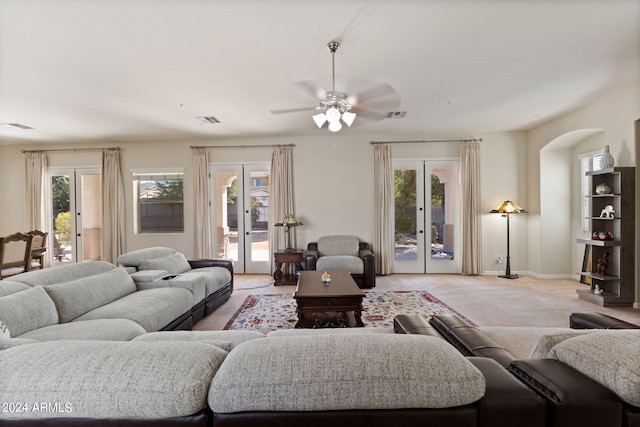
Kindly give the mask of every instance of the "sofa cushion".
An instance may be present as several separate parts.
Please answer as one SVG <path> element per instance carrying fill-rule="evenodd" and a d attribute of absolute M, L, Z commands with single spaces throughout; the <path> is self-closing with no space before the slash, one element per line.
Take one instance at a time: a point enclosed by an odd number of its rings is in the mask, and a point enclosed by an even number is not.
<path fill-rule="evenodd" d="M 207 408 L 207 391 L 211 380 L 227 353 L 213 346 L 191 342 L 115 342 L 93 341 L 60 341 L 33 344 L 16 347 L 0 352 L 0 364 L 7 373 L 0 383 L 0 402 L 60 402 L 63 410 L 54 412 L 0 413 L 0 418 L 49 418 L 54 417 L 77 418 L 160 418 L 189 416 Z"/>
<path fill-rule="evenodd" d="M 0 338 L 0 351 L 4 350 L 21 345 L 36 343 L 38 342 L 36 341 L 31 339 L 21 338 Z"/>
<path fill-rule="evenodd" d="M 66 323 L 90 311 L 117 300 L 136 291 L 136 286 L 131 278 L 121 266 L 99 274 L 90 275 L 64 283 L 47 286 L 46 290 L 55 303 L 60 317 L 60 323 Z"/>
<path fill-rule="evenodd" d="M 252 340 L 238 345 L 229 355 L 212 381 L 208 399 L 214 413 L 231 413 L 249 411 L 310 411 L 367 409 L 442 408 L 469 404 L 478 400 L 485 394 L 485 381 L 481 372 L 444 340 L 429 337 L 389 334 L 357 334 L 287 337 Z"/>
<path fill-rule="evenodd" d="M 20 282 L 32 286 L 41 286 L 45 287 L 50 285 L 68 282 L 86 277 L 103 273 L 115 269 L 114 265 L 104 261 L 89 261 L 81 263 L 74 263 L 43 269 L 32 271 L 11 277 L 12 281 Z"/>
<path fill-rule="evenodd" d="M 48 326 L 36 329 L 21 335 L 21 338 L 25 338 L 40 341 L 71 340 L 94 340 L 117 341 L 128 341 L 142 334 L 146 333 L 145 329 L 134 321 L 126 319 L 96 319 L 92 320 L 66 323 Z"/>
<path fill-rule="evenodd" d="M 8 295 L 25 290 L 31 287 L 27 285 L 19 282 L 13 282 L 9 280 L 2 280 L 2 283 L 0 285 L 0 297 Z"/>
<path fill-rule="evenodd" d="M 237 330 L 233 331 L 227 330 L 221 331 L 168 331 L 149 333 L 136 337 L 133 341 L 186 341 L 207 342 L 219 346 L 228 351 L 243 342 L 255 339 L 265 338 L 265 335 L 256 331 L 247 331 Z"/>
<path fill-rule="evenodd" d="M 359 256 L 359 240 L 356 236 L 340 235 L 335 235 L 333 236 L 324 236 L 319 238 L 317 244 L 318 250 L 320 257 L 336 255 L 342 255 Z"/>
<path fill-rule="evenodd" d="M 138 270 L 165 270 L 171 274 L 179 274 L 190 270 L 191 267 L 184 255 L 181 253 L 177 252 L 163 257 L 144 260 L 138 264 Z"/>
<path fill-rule="evenodd" d="M 555 346 L 550 352 L 550 356 L 567 364 L 613 391 L 625 402 L 634 406 L 640 406 L 640 330 L 608 330 L 594 332 L 565 340 Z"/>
<path fill-rule="evenodd" d="M 364 264 L 362 259 L 356 256 L 336 255 L 332 256 L 323 256 L 317 259 L 316 269 L 320 271 L 325 270 L 336 270 L 347 271 L 353 274 L 363 274 L 364 270 Z"/>
<path fill-rule="evenodd" d="M 185 313 L 189 312 L 193 304 L 192 294 L 188 290 L 180 288 L 159 288 L 134 292 L 108 304 L 90 311 L 73 320 L 80 321 L 95 319 L 129 319 L 134 321 L 144 328 L 147 332 L 154 332 L 160 330 Z"/>
<path fill-rule="evenodd" d="M 205 288 L 204 290 L 206 297 L 214 293 L 226 285 L 231 282 L 231 274 L 228 269 L 221 267 L 205 267 L 203 268 L 194 269 L 182 274 L 174 280 L 178 282 L 183 281 L 202 281 Z M 178 283 L 176 286 L 181 286 Z"/>
<path fill-rule="evenodd" d="M 151 259 L 160 258 L 176 253 L 174 249 L 166 247 L 149 247 L 128 252 L 119 256 L 117 259 L 117 264 L 124 266 L 132 266 L 137 267 L 144 261 Z"/>
<path fill-rule="evenodd" d="M 564 341 L 564 340 L 592 332 L 592 330 L 578 330 L 566 329 L 568 330 L 550 333 L 546 333 L 540 336 L 534 348 L 529 356 L 530 359 L 549 358 L 549 353 L 554 346 Z"/>
<path fill-rule="evenodd" d="M 43 327 L 59 323 L 58 316 L 55 304 L 42 287 L 38 286 L 8 295 L 0 298 L 0 318 L 9 330 L 12 337 L 18 337 L 27 332 Z"/>

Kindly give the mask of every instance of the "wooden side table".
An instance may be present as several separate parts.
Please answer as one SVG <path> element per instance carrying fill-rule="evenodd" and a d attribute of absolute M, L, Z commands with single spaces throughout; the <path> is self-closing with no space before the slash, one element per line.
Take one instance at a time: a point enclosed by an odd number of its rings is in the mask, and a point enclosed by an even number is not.
<path fill-rule="evenodd" d="M 298 249 L 294 249 L 292 250 L 276 250 L 274 253 L 274 260 L 276 268 L 273 275 L 274 281 L 274 285 L 293 285 L 297 284 L 297 272 L 304 270 L 303 261 L 303 251 Z M 282 269 L 283 263 L 287 265 L 283 273 Z"/>

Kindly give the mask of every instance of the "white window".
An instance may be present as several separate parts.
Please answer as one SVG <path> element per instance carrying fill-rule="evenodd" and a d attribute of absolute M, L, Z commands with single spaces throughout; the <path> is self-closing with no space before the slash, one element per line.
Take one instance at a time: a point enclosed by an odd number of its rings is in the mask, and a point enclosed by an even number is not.
<path fill-rule="evenodd" d="M 152 233 L 184 233 L 184 190 L 183 181 L 184 173 L 182 169 L 155 169 L 151 170 L 133 170 L 135 230 L 135 234 Z"/>
<path fill-rule="evenodd" d="M 591 216 L 592 208 L 591 204 L 592 200 L 589 196 L 593 194 L 592 185 L 592 177 L 586 174 L 587 172 L 602 169 L 602 163 L 603 151 L 582 155 L 580 156 L 581 164 L 581 172 L 582 220 L 582 232 L 592 232 L 592 225 Z"/>

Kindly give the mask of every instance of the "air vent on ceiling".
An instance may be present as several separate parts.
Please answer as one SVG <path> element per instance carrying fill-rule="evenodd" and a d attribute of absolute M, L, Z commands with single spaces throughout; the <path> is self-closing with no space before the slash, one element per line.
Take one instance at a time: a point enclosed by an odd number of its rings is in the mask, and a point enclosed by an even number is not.
<path fill-rule="evenodd" d="M 387 118 L 395 118 L 397 119 L 404 118 L 407 112 L 405 111 L 400 111 L 398 112 L 390 112 L 387 114 Z"/>
<path fill-rule="evenodd" d="M 18 123 L 1 123 L 2 125 L 9 126 L 25 130 L 31 130 L 34 128 Z"/>
<path fill-rule="evenodd" d="M 213 116 L 197 116 L 196 118 L 200 120 L 202 124 L 217 124 L 221 123 L 220 120 Z"/>

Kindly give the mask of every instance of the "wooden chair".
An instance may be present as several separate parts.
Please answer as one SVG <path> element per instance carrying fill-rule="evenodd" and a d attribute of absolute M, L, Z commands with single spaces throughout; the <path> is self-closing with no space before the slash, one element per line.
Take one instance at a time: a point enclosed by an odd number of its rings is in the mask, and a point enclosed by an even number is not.
<path fill-rule="evenodd" d="M 44 256 L 47 249 L 47 239 L 48 233 L 37 230 L 34 230 L 27 233 L 33 236 L 31 248 L 31 253 L 30 270 L 38 269 L 42 269 L 44 265 Z"/>
<path fill-rule="evenodd" d="M 0 280 L 14 275 L 29 271 L 31 256 L 31 248 L 33 236 L 28 234 L 20 233 L 16 233 L 5 237 L 0 238 Z"/>

